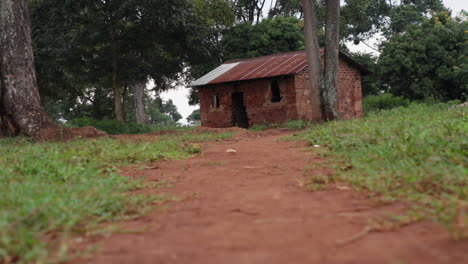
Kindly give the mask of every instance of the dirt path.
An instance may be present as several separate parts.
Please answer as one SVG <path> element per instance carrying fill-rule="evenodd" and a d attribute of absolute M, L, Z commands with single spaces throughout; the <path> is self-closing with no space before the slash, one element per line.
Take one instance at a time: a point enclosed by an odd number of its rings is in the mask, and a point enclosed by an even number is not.
<path fill-rule="evenodd" d="M 167 209 L 154 212 L 147 216 L 121 225 L 122 230 L 141 230 L 137 232 L 116 233 L 105 239 L 86 243 L 98 245 L 98 250 L 91 260 L 80 260 L 79 263 L 182 263 L 199 264 L 288 263 L 426 263 L 468 263 L 468 242 L 451 242 L 447 233 L 437 226 L 428 222 L 415 224 L 388 232 L 372 232 L 360 239 L 338 246 L 337 241 L 353 237 L 367 227 L 371 219 L 401 210 L 402 205 L 383 205 L 369 199 L 364 194 L 349 190 L 340 190 L 332 186 L 323 191 L 311 192 L 299 186 L 300 179 L 304 178 L 304 168 L 314 162 L 321 162 L 314 152 L 301 151 L 306 145 L 296 142 L 276 142 L 285 132 L 274 132 L 277 134 L 260 137 L 242 138 L 219 143 L 208 143 L 202 156 L 193 159 L 158 163 L 158 168 L 140 171 L 129 169 L 123 173 L 132 177 L 145 177 L 152 181 L 170 180 L 175 182 L 173 188 L 148 190 L 148 192 L 163 192 L 176 195 L 184 200 L 168 203 Z M 236 149 L 236 154 L 227 154 L 226 149 Z"/>

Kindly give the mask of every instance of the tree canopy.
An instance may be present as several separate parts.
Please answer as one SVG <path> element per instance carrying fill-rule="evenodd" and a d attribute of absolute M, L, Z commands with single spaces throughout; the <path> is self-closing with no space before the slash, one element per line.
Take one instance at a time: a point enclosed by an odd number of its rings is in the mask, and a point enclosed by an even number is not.
<path fill-rule="evenodd" d="M 441 100 L 450 100 L 457 99 L 466 100 L 468 95 L 468 51 L 467 36 L 468 20 L 459 18 L 452 18 L 448 12 L 440 12 L 431 17 L 424 20 L 421 25 L 411 25 L 404 34 L 392 36 L 383 46 L 383 51 L 379 59 L 379 74 L 381 81 L 387 84 L 389 92 L 412 99 L 422 99 L 431 98 Z"/>
<path fill-rule="evenodd" d="M 46 104 L 51 97 L 54 103 L 58 100 L 67 106 L 63 112 L 67 112 L 84 101 L 88 101 L 99 106 L 105 105 L 100 99 L 114 98 L 114 108 L 124 108 L 124 102 L 128 87 L 139 82 L 145 82 L 149 79 L 154 80 L 156 89 L 161 90 L 166 89 L 180 79 L 187 64 L 205 60 L 210 54 L 214 45 L 208 28 L 212 24 L 229 23 L 221 18 L 217 21 L 203 20 L 195 14 L 202 9 L 202 0 L 193 2 L 188 0 L 165 1 L 161 0 L 153 1 L 132 0 L 78 1 L 40 0 L 30 2 L 33 25 L 34 44 L 39 78 L 39 85 Z M 213 11 L 213 16 L 219 18 L 218 13 Z M 116 111 L 117 117 L 125 113 Z M 104 111 L 95 111 L 96 116 Z M 53 107 L 60 107 L 58 103 Z"/>
<path fill-rule="evenodd" d="M 133 99 L 135 93 L 134 86 L 154 79 L 155 86 L 143 88 L 146 104 L 154 105 L 147 95 L 151 91 L 161 91 L 180 85 L 201 76 L 227 60 L 246 58 L 304 49 L 302 0 L 296 0 L 176 0 L 172 1 L 118 0 L 91 1 L 29 0 L 32 23 L 33 43 L 41 100 L 54 119 L 63 121 L 85 116 L 101 119 L 115 118 L 131 121 L 135 106 Z M 383 52 L 379 57 L 363 54 L 352 54 L 355 59 L 374 73 L 363 78 L 364 95 L 375 94 L 386 91 L 416 99 L 430 97 L 446 100 L 465 96 L 466 70 L 462 30 L 467 24 L 461 20 L 439 17 L 437 23 L 430 19 L 436 12 L 447 12 L 440 0 L 346 0 L 341 7 L 341 48 L 346 51 L 345 40 L 353 40 L 357 43 L 381 35 L 383 40 L 379 48 Z M 317 0 L 317 29 L 320 45 L 324 45 L 325 27 L 325 0 Z M 190 104 L 198 104 L 197 93 L 191 93 Z M 144 106 L 145 111 L 151 111 L 148 106 Z"/>

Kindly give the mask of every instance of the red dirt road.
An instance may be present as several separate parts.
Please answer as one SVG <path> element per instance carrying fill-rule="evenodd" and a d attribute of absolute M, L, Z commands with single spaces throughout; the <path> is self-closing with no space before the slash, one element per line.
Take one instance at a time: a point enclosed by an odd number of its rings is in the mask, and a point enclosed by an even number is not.
<path fill-rule="evenodd" d="M 429 222 L 417 223 L 391 231 L 373 232 L 342 245 L 336 243 L 357 235 L 369 225 L 371 219 L 385 216 L 387 212 L 400 212 L 404 206 L 400 204 L 384 205 L 370 199 L 363 193 L 331 186 L 325 190 L 313 192 L 305 190 L 300 183 L 304 177 L 304 168 L 313 163 L 322 162 L 316 153 L 301 151 L 306 145 L 296 142 L 278 142 L 277 139 L 288 133 L 277 131 L 261 137 L 239 137 L 230 141 L 204 144 L 204 155 L 186 160 L 161 162 L 156 164 L 158 168 L 144 170 L 126 169 L 123 174 L 133 177 L 144 177 L 151 181 L 174 181 L 174 188 L 143 190 L 148 193 L 166 193 L 176 195 L 180 200 L 166 203 L 168 209 L 155 211 L 144 217 L 118 225 L 123 231 L 112 234 L 109 238 L 93 241 L 85 241 L 85 245 L 97 245 L 98 249 L 91 259 L 80 259 L 76 263 L 149 263 L 225 264 L 288 263 L 386 263 L 390 264 L 405 263 L 468 263 L 468 241 L 460 242 L 452 241 L 447 233 L 441 227 Z M 226 149 L 235 149 L 237 154 L 226 153 Z M 128 232 L 124 230 L 140 230 L 136 232 Z"/>

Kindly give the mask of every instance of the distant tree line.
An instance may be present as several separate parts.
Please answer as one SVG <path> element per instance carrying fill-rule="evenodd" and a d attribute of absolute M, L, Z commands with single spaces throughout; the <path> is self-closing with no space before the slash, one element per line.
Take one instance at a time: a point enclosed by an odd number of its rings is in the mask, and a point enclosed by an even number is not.
<path fill-rule="evenodd" d="M 141 123 L 157 122 L 155 111 L 165 114 L 161 102 L 157 107 L 158 94 L 201 76 L 226 60 L 251 57 L 305 49 L 303 0 L 191 0 L 104 0 L 100 1 L 20 0 L 28 4 L 32 28 L 32 41 L 40 98 L 47 111 L 55 120 L 69 120 L 84 116 L 99 119 L 115 119 L 120 122 L 135 121 Z M 345 41 L 351 41 L 357 44 L 378 36 L 382 41 L 375 47 L 379 56 L 358 53 L 350 55 L 374 73 L 363 79 L 364 95 L 386 92 L 412 99 L 467 100 L 467 15 L 464 11 L 459 17 L 454 17 L 440 0 L 347 0 L 340 8 L 340 48 L 347 52 Z M 305 0 L 314 5 L 316 17 L 316 34 L 320 45 L 324 45 L 327 20 L 327 0 Z M 7 128 L 14 120 L 13 115 L 4 109 L 7 103 L 0 101 L 0 127 Z M 2 43 L 2 48 L 14 48 L 9 41 L 6 37 Z M 196 91 L 192 91 L 190 103 L 194 104 L 198 102 Z M 10 17 L 1 17 L 2 26 L 9 25 Z M 148 81 L 153 81 L 154 87 L 146 87 Z"/>
<path fill-rule="evenodd" d="M 49 112 L 58 112 L 66 119 L 87 115 L 98 119 L 115 118 L 120 121 L 135 120 L 132 113 L 143 103 L 143 121 L 148 120 L 146 114 L 150 110 L 146 87 L 138 85 L 154 79 L 155 85 L 151 90 L 160 92 L 202 75 L 227 60 L 259 56 L 304 49 L 304 30 L 302 0 L 274 0 L 268 3 L 264 0 L 199 0 L 153 1 L 131 0 L 82 1 L 30 0 L 34 45 L 40 92 L 44 103 Z M 409 0 L 405 1 L 377 0 L 346 0 L 341 9 L 341 49 L 347 50 L 344 41 L 351 40 L 358 44 L 380 33 L 385 40 L 379 45 L 380 56 L 376 57 L 368 54 L 350 54 L 372 71 L 373 75 L 363 78 L 364 95 L 387 91 L 413 99 L 432 97 L 443 100 L 460 99 L 466 95 L 466 65 L 461 65 L 466 59 L 465 37 L 466 19 L 452 18 L 440 0 Z M 325 1 L 317 0 L 319 45 L 324 45 Z M 191 104 L 197 104 L 197 95 L 192 94 Z M 411 71 L 402 69 L 406 65 Z M 145 99 L 136 100 L 139 95 Z"/>

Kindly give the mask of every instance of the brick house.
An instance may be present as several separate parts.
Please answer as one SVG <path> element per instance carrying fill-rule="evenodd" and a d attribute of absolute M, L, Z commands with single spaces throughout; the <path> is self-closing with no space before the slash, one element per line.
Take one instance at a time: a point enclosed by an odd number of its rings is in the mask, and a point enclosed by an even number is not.
<path fill-rule="evenodd" d="M 281 123 L 291 120 L 321 121 L 321 116 L 318 107 L 318 96 L 312 96 L 308 84 L 307 58 L 304 51 L 298 51 L 240 60 L 226 62 L 204 76 L 193 82 L 189 85 L 199 90 L 201 125 L 208 127 L 230 127 L 234 126 L 249 127 L 256 124 L 271 123 Z M 361 75 L 367 73 L 367 70 L 340 51 L 339 68 L 339 98 L 338 103 L 339 111 L 345 119 L 363 117 L 362 104 Z"/>

